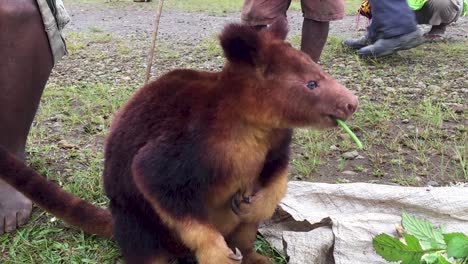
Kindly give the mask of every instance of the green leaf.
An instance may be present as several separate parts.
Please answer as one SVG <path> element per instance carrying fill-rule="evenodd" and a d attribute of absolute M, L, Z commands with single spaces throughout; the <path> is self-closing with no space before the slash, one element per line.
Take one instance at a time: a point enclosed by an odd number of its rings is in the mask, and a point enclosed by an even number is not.
<path fill-rule="evenodd" d="M 388 261 L 401 261 L 402 264 L 421 264 L 421 258 L 424 254 L 419 244 L 414 242 L 415 237 L 409 237 L 409 239 L 405 236 L 409 245 L 404 245 L 401 241 L 386 234 L 380 234 L 373 239 L 373 245 L 377 253 L 381 256 Z"/>
<path fill-rule="evenodd" d="M 468 257 L 468 237 L 464 236 L 456 236 L 451 239 L 450 240 L 447 247 L 447 255 L 450 257 L 463 258 Z"/>
<path fill-rule="evenodd" d="M 453 264 L 453 262 L 449 261 L 445 256 L 441 255 L 439 255 L 438 258 L 438 264 Z"/>
<path fill-rule="evenodd" d="M 427 254 L 422 257 L 422 263 L 427 264 L 438 264 L 438 258 L 439 254 L 437 253 L 430 253 L 432 254 Z"/>
<path fill-rule="evenodd" d="M 427 254 L 422 257 L 422 263 L 427 264 L 452 264 L 454 263 L 450 261 L 440 252 L 437 252 L 433 253 Z"/>
<path fill-rule="evenodd" d="M 428 221 L 423 219 L 419 219 L 413 216 L 409 215 L 403 210 L 402 217 L 402 225 L 404 229 L 407 233 L 415 236 L 419 241 L 423 249 L 445 249 L 446 246 L 442 232 L 440 228 L 434 228 L 432 224 Z"/>
<path fill-rule="evenodd" d="M 467 238 L 467 236 L 463 233 L 458 232 L 454 233 L 451 233 L 443 234 L 444 240 L 447 245 L 449 244 L 450 240 L 454 238 L 455 237 Z"/>
<path fill-rule="evenodd" d="M 406 243 L 408 247 L 408 249 L 422 251 L 422 248 L 417 238 L 414 236 L 410 234 L 404 234 L 404 236 Z"/>

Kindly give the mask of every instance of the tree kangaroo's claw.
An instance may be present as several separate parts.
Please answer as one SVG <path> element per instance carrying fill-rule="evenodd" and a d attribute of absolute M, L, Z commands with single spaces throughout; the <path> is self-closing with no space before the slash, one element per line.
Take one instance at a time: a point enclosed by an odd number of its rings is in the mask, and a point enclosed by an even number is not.
<path fill-rule="evenodd" d="M 252 202 L 252 196 L 244 196 L 242 202 L 249 204 L 253 203 Z"/>
<path fill-rule="evenodd" d="M 238 261 L 240 262 L 243 258 L 243 257 L 239 249 L 236 246 L 235 251 L 235 253 L 231 253 L 229 256 L 229 258 L 233 260 Z"/>

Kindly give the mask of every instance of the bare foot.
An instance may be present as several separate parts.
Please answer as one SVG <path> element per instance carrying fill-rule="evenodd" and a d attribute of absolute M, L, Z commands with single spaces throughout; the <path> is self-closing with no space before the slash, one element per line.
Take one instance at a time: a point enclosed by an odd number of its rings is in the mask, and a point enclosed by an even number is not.
<path fill-rule="evenodd" d="M 10 232 L 16 230 L 20 226 L 24 224 L 28 221 L 32 208 L 32 204 L 30 200 L 20 193 L 15 190 L 9 185 L 2 180 L 0 180 L 0 235 L 6 232 Z"/>

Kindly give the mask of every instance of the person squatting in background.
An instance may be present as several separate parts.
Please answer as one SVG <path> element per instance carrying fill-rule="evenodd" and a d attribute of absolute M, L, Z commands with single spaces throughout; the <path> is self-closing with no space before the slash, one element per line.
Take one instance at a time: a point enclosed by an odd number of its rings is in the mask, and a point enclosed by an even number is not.
<path fill-rule="evenodd" d="M 365 0 L 361 6 L 359 13 L 372 20 L 365 35 L 359 38 L 351 38 L 347 39 L 342 43 L 346 46 L 358 50 L 358 55 L 365 57 L 369 56 L 378 57 L 389 55 L 399 50 L 403 50 L 413 48 L 425 42 L 424 36 L 428 39 L 432 39 L 443 36 L 447 25 L 456 21 L 462 14 L 466 14 L 466 7 L 468 4 L 468 0 L 394 0 L 390 1 L 370 0 Z M 418 28 L 417 24 L 427 24 L 432 25 L 431 30 L 423 36 L 422 31 Z"/>

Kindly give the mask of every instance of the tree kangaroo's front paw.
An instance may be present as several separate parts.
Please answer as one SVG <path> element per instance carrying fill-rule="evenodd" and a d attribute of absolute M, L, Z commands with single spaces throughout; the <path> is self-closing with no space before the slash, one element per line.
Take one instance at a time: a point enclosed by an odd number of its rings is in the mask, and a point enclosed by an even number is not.
<path fill-rule="evenodd" d="M 197 253 L 197 258 L 200 264 L 238 264 L 242 263 L 243 256 L 237 247 L 234 252 L 228 248 L 216 247 L 212 247 L 208 249 L 200 250 Z"/>
<path fill-rule="evenodd" d="M 231 199 L 231 208 L 233 212 L 237 215 L 239 215 L 246 214 L 248 210 L 249 205 L 252 203 L 252 196 L 248 196 L 243 193 L 241 193 L 241 191 L 236 192 Z"/>
<path fill-rule="evenodd" d="M 242 221 L 247 222 L 256 222 L 264 220 L 270 218 L 274 211 L 277 205 L 270 204 L 268 198 L 264 197 L 264 193 L 258 191 L 256 194 L 248 196 L 243 195 L 238 192 L 233 196 L 231 206 L 233 211 Z"/>

